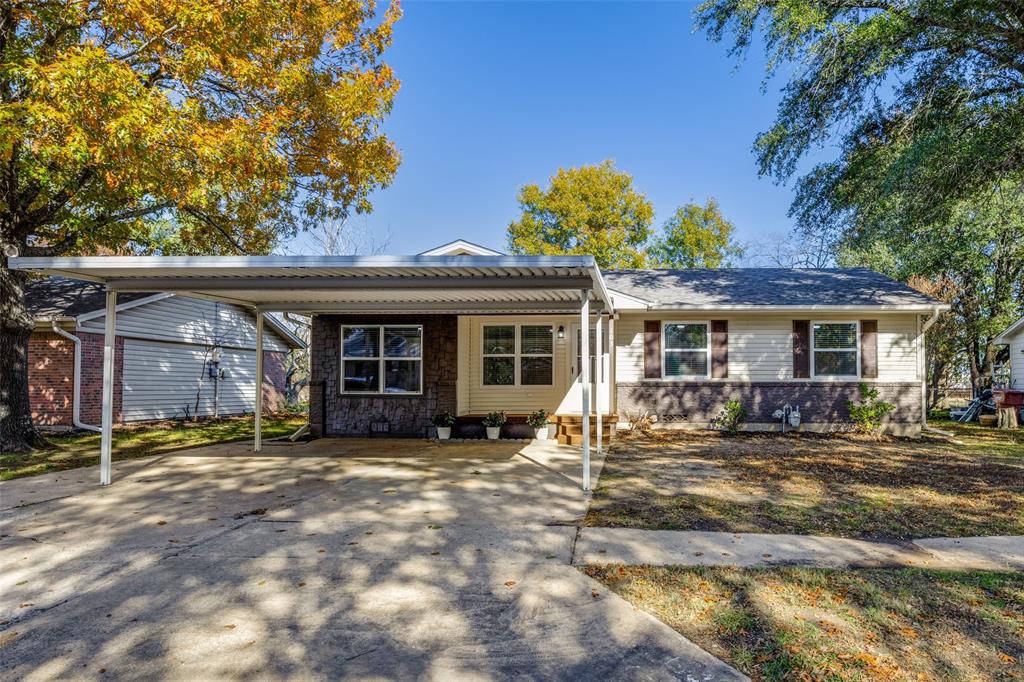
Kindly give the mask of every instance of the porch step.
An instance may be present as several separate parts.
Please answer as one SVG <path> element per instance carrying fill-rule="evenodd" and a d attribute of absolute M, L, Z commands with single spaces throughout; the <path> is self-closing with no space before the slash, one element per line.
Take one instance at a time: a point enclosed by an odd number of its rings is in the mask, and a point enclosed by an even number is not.
<path fill-rule="evenodd" d="M 559 444 L 565 445 L 580 446 L 583 442 L 583 415 L 555 415 L 551 418 L 556 427 L 556 438 Z M 617 421 L 617 415 L 602 415 L 602 434 L 604 442 L 610 442 L 614 436 L 613 426 Z M 595 443 L 597 434 L 596 414 L 590 414 L 589 430 L 591 443 Z"/>
<path fill-rule="evenodd" d="M 558 424 L 556 430 L 556 434 L 561 435 L 583 435 L 583 428 L 581 424 Z M 605 423 L 602 427 L 602 432 L 606 437 L 610 436 L 612 429 L 610 424 Z M 597 428 L 595 423 L 591 423 L 589 430 L 592 437 L 596 437 Z"/>
<path fill-rule="evenodd" d="M 582 424 L 582 415 L 578 414 L 556 414 L 551 417 L 551 421 L 557 424 Z M 618 414 L 604 414 L 603 419 L 605 423 L 616 423 L 618 420 Z M 592 424 L 596 422 L 596 413 L 590 413 L 590 420 Z"/>
<path fill-rule="evenodd" d="M 558 444 L 564 445 L 581 446 L 583 443 L 583 435 L 581 434 L 574 435 L 566 434 L 560 434 L 556 436 Z M 613 435 L 605 433 L 604 443 L 606 444 L 610 443 Z M 596 446 L 596 435 L 592 434 L 590 440 L 591 446 Z"/>

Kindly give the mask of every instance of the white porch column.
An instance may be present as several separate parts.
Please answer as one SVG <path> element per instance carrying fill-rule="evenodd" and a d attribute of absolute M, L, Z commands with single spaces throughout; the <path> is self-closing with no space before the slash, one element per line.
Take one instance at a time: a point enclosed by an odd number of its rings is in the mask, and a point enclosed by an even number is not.
<path fill-rule="evenodd" d="M 609 347 L 608 372 L 606 379 L 608 386 L 609 394 L 608 398 L 609 414 L 617 415 L 616 354 L 615 321 L 617 314 L 610 314 L 608 320 L 608 343 Z M 612 427 L 613 431 L 617 429 L 617 424 L 613 422 Z"/>
<path fill-rule="evenodd" d="M 602 430 L 603 426 L 602 405 L 604 370 L 604 357 L 602 339 L 602 331 L 604 316 L 604 311 L 599 309 L 596 321 L 595 341 L 596 349 L 596 361 L 595 366 L 597 375 L 594 380 L 597 394 L 594 400 L 596 411 L 596 442 L 597 452 L 601 454 L 603 447 L 603 437 Z"/>
<path fill-rule="evenodd" d="M 589 431 L 591 402 L 590 397 L 589 316 L 589 290 L 583 289 L 581 293 L 581 300 L 580 368 L 582 429 L 583 491 L 590 491 L 590 435 Z"/>
<path fill-rule="evenodd" d="M 100 485 L 107 485 L 111 484 L 112 456 L 112 438 L 114 387 L 114 370 L 116 339 L 116 310 L 117 292 L 107 287 L 106 294 L 105 327 L 103 362 L 103 374 L 101 416 L 101 442 Z"/>
<path fill-rule="evenodd" d="M 262 310 L 256 309 L 256 383 L 254 417 L 254 452 L 261 452 L 261 422 L 263 402 L 263 352 L 264 320 Z"/>

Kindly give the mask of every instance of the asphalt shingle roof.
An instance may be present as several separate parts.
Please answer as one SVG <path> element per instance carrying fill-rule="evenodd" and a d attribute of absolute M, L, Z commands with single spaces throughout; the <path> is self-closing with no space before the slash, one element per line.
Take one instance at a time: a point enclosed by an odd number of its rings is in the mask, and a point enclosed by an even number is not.
<path fill-rule="evenodd" d="M 747 305 L 810 306 L 938 304 L 936 300 L 870 269 L 856 268 L 814 269 L 748 268 L 724 268 L 720 269 L 675 269 L 606 271 L 602 273 L 608 288 L 657 304 L 703 307 L 718 305 L 726 306 Z"/>
<path fill-rule="evenodd" d="M 105 288 L 102 284 L 68 279 L 60 277 L 50 277 L 43 279 L 30 280 L 25 289 L 26 306 L 36 320 L 47 320 L 73 317 L 105 308 Z M 154 293 L 118 293 L 118 304 L 125 303 L 151 296 Z"/>

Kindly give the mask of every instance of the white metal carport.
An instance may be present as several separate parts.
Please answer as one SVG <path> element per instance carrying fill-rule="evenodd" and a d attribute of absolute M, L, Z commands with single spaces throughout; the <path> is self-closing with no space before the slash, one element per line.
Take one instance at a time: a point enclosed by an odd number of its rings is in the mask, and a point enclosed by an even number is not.
<path fill-rule="evenodd" d="M 117 292 L 177 293 L 251 307 L 257 318 L 255 434 L 254 449 L 260 452 L 263 372 L 263 312 L 321 313 L 334 312 L 493 314 L 522 313 L 579 313 L 582 330 L 589 330 L 595 309 L 597 349 L 601 347 L 605 317 L 614 313 L 611 300 L 593 256 L 265 256 L 257 257 L 130 257 L 10 258 L 9 268 L 102 283 L 107 287 L 106 306 L 102 414 L 101 485 L 111 482 L 115 325 Z M 590 489 L 590 414 L 591 410 L 589 344 L 581 345 L 583 490 Z M 597 410 L 597 440 L 601 448 L 601 410 Z"/>

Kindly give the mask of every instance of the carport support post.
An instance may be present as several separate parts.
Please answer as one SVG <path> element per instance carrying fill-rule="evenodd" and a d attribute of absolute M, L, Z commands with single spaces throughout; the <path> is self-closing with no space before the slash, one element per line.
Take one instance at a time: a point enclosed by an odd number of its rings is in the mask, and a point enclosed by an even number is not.
<path fill-rule="evenodd" d="M 263 402 L 263 352 L 264 318 L 262 311 L 257 308 L 256 313 L 256 384 L 254 414 L 254 452 L 261 452 L 261 421 Z"/>
<path fill-rule="evenodd" d="M 116 310 L 117 292 L 108 287 L 106 291 L 105 328 L 103 360 L 103 373 L 101 415 L 101 439 L 100 484 L 107 485 L 111 484 L 112 453 L 113 396 L 114 382 L 114 369 L 116 334 Z"/>
<path fill-rule="evenodd" d="M 602 452 L 603 445 L 602 426 L 603 428 L 602 409 L 602 401 L 603 393 L 602 380 L 604 377 L 604 357 L 602 339 L 602 329 L 604 317 L 604 310 L 598 310 L 596 321 L 595 343 L 596 347 L 596 357 L 597 361 L 595 365 L 597 375 L 594 380 L 596 394 L 594 401 L 596 412 L 596 448 L 598 453 Z"/>
<path fill-rule="evenodd" d="M 582 419 L 582 433 L 583 491 L 590 491 L 590 368 L 589 345 L 589 290 L 583 289 L 581 293 L 582 302 L 581 307 L 580 360 L 581 401 Z"/>

